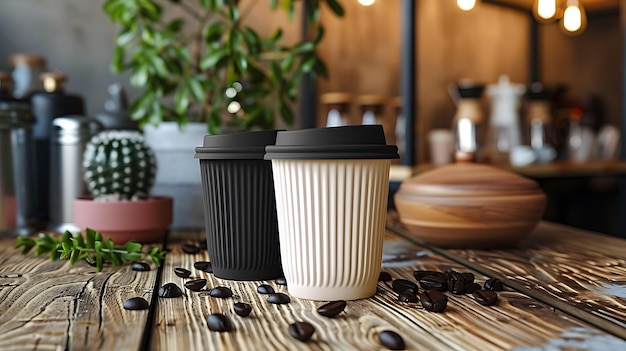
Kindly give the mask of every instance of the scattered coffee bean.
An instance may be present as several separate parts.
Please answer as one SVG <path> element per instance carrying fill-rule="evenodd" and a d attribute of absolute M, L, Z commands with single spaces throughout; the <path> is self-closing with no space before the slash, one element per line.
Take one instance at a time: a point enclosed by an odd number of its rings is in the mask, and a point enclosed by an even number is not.
<path fill-rule="evenodd" d="M 178 268 L 174 268 L 174 273 L 179 277 L 183 278 L 187 278 L 191 275 L 191 271 L 188 270 L 184 268 L 176 267 Z"/>
<path fill-rule="evenodd" d="M 473 293 L 474 299 L 479 303 L 482 305 L 486 306 L 490 306 L 496 304 L 498 296 L 494 291 L 488 290 L 478 290 L 474 292 Z"/>
<path fill-rule="evenodd" d="M 198 247 L 202 250 L 207 250 L 207 242 L 206 240 L 202 240 L 198 242 Z"/>
<path fill-rule="evenodd" d="M 392 285 L 393 290 L 397 293 L 400 293 L 407 290 L 417 294 L 419 289 L 418 288 L 417 284 L 413 283 L 413 282 L 406 279 L 398 278 L 400 279 L 397 279 L 393 280 Z"/>
<path fill-rule="evenodd" d="M 464 276 L 460 273 L 452 271 L 447 274 L 447 286 L 448 290 L 454 294 L 459 295 L 465 293 L 465 288 L 466 282 Z"/>
<path fill-rule="evenodd" d="M 466 284 L 469 284 L 474 282 L 475 278 L 474 274 L 470 272 L 464 272 L 462 273 L 461 273 L 465 279 Z"/>
<path fill-rule="evenodd" d="M 306 322 L 297 322 L 289 325 L 288 330 L 289 334 L 294 338 L 301 341 L 305 342 L 309 340 L 312 336 L 316 329 L 310 323 Z"/>
<path fill-rule="evenodd" d="M 392 279 L 392 277 L 390 273 L 383 271 L 381 271 L 379 275 L 378 281 L 391 281 Z"/>
<path fill-rule="evenodd" d="M 160 287 L 158 292 L 158 296 L 164 298 L 173 298 L 182 296 L 182 290 L 174 283 L 167 283 Z"/>
<path fill-rule="evenodd" d="M 425 310 L 432 312 L 441 312 L 446 308 L 448 300 L 447 296 L 435 290 L 426 290 L 420 294 L 420 300 L 422 305 Z"/>
<path fill-rule="evenodd" d="M 287 285 L 286 278 L 284 276 L 280 276 L 282 277 L 279 277 L 275 279 L 275 283 L 278 285 Z"/>
<path fill-rule="evenodd" d="M 194 262 L 194 268 L 209 273 L 213 273 L 211 262 L 204 261 Z"/>
<path fill-rule="evenodd" d="M 186 288 L 192 291 L 199 291 L 205 287 L 207 283 L 207 279 L 197 279 L 189 281 L 188 281 L 184 283 L 185 288 Z"/>
<path fill-rule="evenodd" d="M 232 324 L 229 318 L 221 313 L 215 313 L 208 316 L 207 319 L 208 328 L 213 331 L 222 332 L 232 331 Z"/>
<path fill-rule="evenodd" d="M 440 276 L 445 279 L 445 274 L 441 272 L 434 271 L 428 270 L 417 270 L 413 272 L 415 279 L 419 282 L 423 277 L 428 276 Z"/>
<path fill-rule="evenodd" d="M 141 297 L 134 297 L 125 301 L 123 304 L 124 309 L 131 310 L 141 310 L 148 309 L 149 305 L 148 301 Z"/>
<path fill-rule="evenodd" d="M 387 330 L 388 331 L 383 331 L 378 334 L 379 340 L 382 345 L 391 350 L 405 350 L 405 344 L 401 336 L 395 332 Z"/>
<path fill-rule="evenodd" d="M 218 286 L 210 290 L 210 295 L 211 297 L 222 298 L 228 298 L 233 296 L 232 290 L 230 288 L 222 286 Z"/>
<path fill-rule="evenodd" d="M 242 317 L 246 317 L 247 316 L 251 313 L 252 309 L 250 304 L 241 302 L 238 302 L 233 305 L 234 312 L 238 315 Z"/>
<path fill-rule="evenodd" d="M 200 249 L 197 245 L 185 243 L 181 245 L 182 251 L 188 254 L 196 254 L 200 252 Z"/>
<path fill-rule="evenodd" d="M 286 304 L 291 302 L 289 296 L 283 293 L 273 293 L 268 296 L 267 300 L 269 303 L 276 304 Z"/>
<path fill-rule="evenodd" d="M 464 290 L 465 288 L 465 294 L 470 294 L 477 290 L 481 290 L 481 288 L 480 284 L 473 282 L 472 283 L 466 284 Z"/>
<path fill-rule="evenodd" d="M 317 312 L 321 315 L 327 317 L 335 317 L 342 312 L 345 308 L 347 304 L 346 301 L 342 300 L 337 300 L 339 301 L 333 301 L 325 304 L 319 307 L 318 306 Z"/>
<path fill-rule="evenodd" d="M 271 294 L 275 292 L 274 288 L 271 286 L 267 284 L 262 284 L 257 287 L 257 292 L 260 294 Z"/>
<path fill-rule="evenodd" d="M 484 288 L 485 290 L 496 291 L 500 291 L 504 290 L 504 287 L 502 281 L 501 281 L 497 278 L 491 278 L 487 280 L 486 280 L 484 284 Z"/>
<path fill-rule="evenodd" d="M 131 267 L 133 271 L 150 271 L 150 265 L 145 262 L 133 262 L 132 266 Z"/>
<path fill-rule="evenodd" d="M 447 283 L 444 274 L 438 274 L 436 275 L 427 275 L 423 277 L 419 280 L 419 284 L 423 289 L 428 290 L 447 291 Z"/>
<path fill-rule="evenodd" d="M 417 303 L 418 301 L 417 295 L 411 291 L 407 290 L 406 290 L 398 294 L 398 299 L 400 302 L 409 303 Z"/>

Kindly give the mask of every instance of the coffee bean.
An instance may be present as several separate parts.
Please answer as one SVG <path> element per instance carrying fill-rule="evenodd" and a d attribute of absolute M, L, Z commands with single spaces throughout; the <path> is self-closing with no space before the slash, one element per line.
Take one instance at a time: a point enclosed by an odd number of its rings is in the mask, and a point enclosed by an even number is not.
<path fill-rule="evenodd" d="M 488 290 L 476 290 L 478 291 L 474 291 L 472 295 L 473 295 L 475 300 L 482 305 L 486 306 L 490 306 L 496 304 L 498 296 L 494 291 Z"/>
<path fill-rule="evenodd" d="M 423 289 L 428 290 L 447 291 L 447 283 L 444 274 L 438 274 L 436 275 L 427 275 L 423 277 L 419 280 L 419 284 Z"/>
<path fill-rule="evenodd" d="M 306 322 L 297 322 L 289 325 L 288 330 L 289 334 L 294 338 L 301 341 L 305 342 L 309 340 L 312 336 L 316 329 L 310 323 Z"/>
<path fill-rule="evenodd" d="M 262 284 L 257 287 L 257 292 L 260 294 L 271 294 L 275 292 L 274 288 L 271 286 L 267 284 Z"/>
<path fill-rule="evenodd" d="M 234 312 L 238 315 L 242 317 L 246 317 L 247 316 L 251 313 L 252 309 L 250 304 L 241 302 L 238 302 L 233 305 Z"/>
<path fill-rule="evenodd" d="M 378 334 L 379 340 L 382 345 L 387 348 L 391 350 L 405 350 L 405 344 L 401 336 L 395 332 L 387 330 L 388 331 L 383 331 Z"/>
<path fill-rule="evenodd" d="M 504 290 L 504 286 L 502 282 L 497 278 L 491 278 L 487 280 L 486 280 L 484 284 L 484 288 L 485 290 L 496 291 L 500 291 Z"/>
<path fill-rule="evenodd" d="M 200 248 L 198 246 L 191 244 L 185 243 L 181 245 L 181 247 L 184 252 L 188 254 L 196 254 L 200 252 Z"/>
<path fill-rule="evenodd" d="M 213 273 L 212 266 L 210 262 L 204 261 L 194 262 L 194 268 L 209 273 Z"/>
<path fill-rule="evenodd" d="M 204 279 L 196 279 L 194 280 L 188 281 L 184 283 L 185 288 L 186 288 L 192 291 L 199 291 L 206 286 L 208 280 Z"/>
<path fill-rule="evenodd" d="M 465 294 L 470 294 L 477 290 L 481 290 L 481 288 L 480 284 L 473 282 L 472 283 L 466 284 L 464 290 L 465 288 Z"/>
<path fill-rule="evenodd" d="M 275 279 L 275 283 L 278 285 L 285 285 L 285 286 L 287 285 L 286 278 L 284 276 L 280 276 L 282 277 L 279 277 Z"/>
<path fill-rule="evenodd" d="M 413 274 L 415 278 L 418 282 L 423 278 L 426 276 L 439 276 L 445 279 L 445 274 L 441 272 L 434 271 L 428 270 L 417 270 L 413 272 Z"/>
<path fill-rule="evenodd" d="M 432 312 L 441 312 L 446 308 L 448 300 L 447 296 L 435 290 L 426 290 L 420 294 L 420 300 L 422 305 L 425 310 Z"/>
<path fill-rule="evenodd" d="M 207 324 L 209 329 L 213 331 L 222 332 L 232 331 L 232 324 L 229 318 L 222 314 L 218 313 L 214 313 L 207 317 Z"/>
<path fill-rule="evenodd" d="M 149 305 L 148 301 L 141 297 L 134 297 L 125 301 L 123 304 L 124 309 L 131 310 L 141 310 L 148 309 Z"/>
<path fill-rule="evenodd" d="M 417 303 L 418 299 L 416 294 L 409 290 L 406 290 L 398 294 L 398 299 L 400 302 L 409 303 Z"/>
<path fill-rule="evenodd" d="M 178 268 L 174 268 L 174 273 L 179 277 L 183 278 L 187 278 L 191 275 L 191 271 L 188 270 L 184 268 L 176 267 Z"/>
<path fill-rule="evenodd" d="M 173 298 L 182 296 L 182 290 L 174 283 L 167 283 L 160 287 L 158 292 L 158 296 L 164 298 Z"/>
<path fill-rule="evenodd" d="M 287 295 L 283 293 L 273 293 L 268 296 L 267 300 L 269 303 L 276 304 L 285 304 L 290 303 L 290 297 Z"/>
<path fill-rule="evenodd" d="M 145 262 L 133 262 L 132 266 L 131 267 L 133 271 L 150 271 L 150 265 Z"/>
<path fill-rule="evenodd" d="M 392 285 L 393 290 L 397 293 L 400 293 L 408 290 L 416 294 L 418 293 L 418 286 L 414 283 L 413 282 L 406 279 L 398 278 L 400 279 L 397 279 L 393 280 Z"/>
<path fill-rule="evenodd" d="M 473 283 L 475 279 L 475 277 L 473 273 L 469 272 L 464 272 L 462 273 L 461 273 L 465 279 L 466 284 Z"/>
<path fill-rule="evenodd" d="M 382 270 L 379 274 L 378 281 L 391 281 L 392 279 L 392 277 L 390 273 L 383 271 Z"/>
<path fill-rule="evenodd" d="M 206 240 L 202 240 L 198 242 L 198 247 L 202 250 L 207 250 L 207 242 Z"/>
<path fill-rule="evenodd" d="M 222 298 L 228 298 L 233 296 L 232 290 L 230 288 L 222 286 L 218 286 L 210 290 L 210 295 L 211 297 Z"/>
<path fill-rule="evenodd" d="M 346 301 L 342 300 L 337 300 L 339 301 L 333 301 L 325 304 L 319 307 L 318 306 L 317 312 L 321 315 L 327 317 L 335 317 L 342 312 L 345 308 L 347 304 Z"/>
<path fill-rule="evenodd" d="M 465 293 L 465 288 L 466 282 L 464 276 L 460 273 L 452 271 L 447 274 L 447 286 L 448 290 L 454 294 L 459 295 Z"/>

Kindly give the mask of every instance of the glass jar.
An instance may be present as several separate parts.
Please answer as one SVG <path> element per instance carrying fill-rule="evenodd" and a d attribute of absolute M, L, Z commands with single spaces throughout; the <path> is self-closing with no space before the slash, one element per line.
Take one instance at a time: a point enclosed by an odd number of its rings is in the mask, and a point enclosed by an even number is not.
<path fill-rule="evenodd" d="M 12 77 L 14 85 L 13 96 L 18 99 L 27 99 L 33 92 L 40 90 L 41 84 L 40 75 L 46 71 L 47 63 L 45 57 L 27 54 L 15 54 L 11 56 L 10 60 L 12 68 Z"/>
<path fill-rule="evenodd" d="M 326 127 L 347 126 L 349 122 L 349 111 L 352 100 L 352 95 L 348 93 L 338 92 L 334 92 L 332 93 L 325 93 L 320 96 L 320 100 L 323 105 L 325 105 L 327 113 Z"/>
<path fill-rule="evenodd" d="M 386 103 L 386 97 L 381 95 L 362 95 L 358 97 L 357 102 L 361 108 L 362 117 L 361 122 L 363 125 L 374 124 L 383 124 L 383 117 L 384 107 Z"/>

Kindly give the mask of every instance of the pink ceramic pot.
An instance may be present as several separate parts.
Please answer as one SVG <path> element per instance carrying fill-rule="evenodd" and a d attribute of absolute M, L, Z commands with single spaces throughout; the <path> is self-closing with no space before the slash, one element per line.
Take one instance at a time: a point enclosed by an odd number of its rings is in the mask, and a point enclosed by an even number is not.
<path fill-rule="evenodd" d="M 154 242 L 161 239 L 172 222 L 173 202 L 172 197 L 152 197 L 146 200 L 138 201 L 113 201 L 107 202 L 95 201 L 90 198 L 77 198 L 74 202 L 74 223 L 84 231 L 87 227 L 101 232 L 105 238 L 110 237 L 118 245 L 130 240 L 136 241 L 141 243 Z"/>

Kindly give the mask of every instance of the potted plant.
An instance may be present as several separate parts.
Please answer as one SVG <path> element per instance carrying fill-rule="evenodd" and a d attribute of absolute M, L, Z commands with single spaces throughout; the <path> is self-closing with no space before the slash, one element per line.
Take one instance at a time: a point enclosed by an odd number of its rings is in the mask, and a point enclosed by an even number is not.
<path fill-rule="evenodd" d="M 144 126 L 148 124 L 157 125 L 164 121 L 176 121 L 181 127 L 190 122 L 206 122 L 211 133 L 218 133 L 222 127 L 234 127 L 240 131 L 254 128 L 273 129 L 276 115 L 288 124 L 292 124 L 294 117 L 292 106 L 297 96 L 300 82 L 305 74 L 326 76 L 326 66 L 315 53 L 324 33 L 320 20 L 320 5 L 325 2 L 336 15 L 343 16 L 343 9 L 337 0 L 304 1 L 308 33 L 303 39 L 292 45 L 281 43 L 282 31 L 279 27 L 270 37 L 264 38 L 253 28 L 247 25 L 242 17 L 258 1 L 220 0 L 106 0 L 103 9 L 113 23 L 119 24 L 122 28 L 116 38 L 111 67 L 114 72 L 130 71 L 130 84 L 143 90 L 140 96 L 130 105 L 130 116 Z M 275 9 L 281 5 L 293 19 L 296 0 L 269 0 L 270 8 Z M 175 6 L 187 15 L 173 18 L 165 14 Z"/>
<path fill-rule="evenodd" d="M 106 237 L 110 237 L 115 243 L 122 243 L 131 240 L 139 242 L 152 242 L 161 238 L 172 221 L 172 197 L 149 196 L 156 171 L 156 161 L 152 151 L 145 142 L 142 134 L 137 131 L 106 130 L 99 133 L 90 139 L 83 155 L 83 169 L 84 179 L 92 196 L 87 198 L 77 198 L 74 203 L 74 222 L 81 229 L 91 228 L 102 233 Z"/>
<path fill-rule="evenodd" d="M 115 73 L 130 72 L 130 84 L 142 90 L 137 98 L 131 101 L 129 111 L 131 118 L 139 122 L 148 143 L 155 152 L 159 163 L 169 165 L 160 169 L 156 177 L 155 191 L 175 197 L 173 228 L 200 228 L 205 225 L 202 210 L 201 186 L 197 162 L 193 158 L 194 147 L 202 143 L 202 137 L 208 132 L 215 134 L 224 132 L 274 128 L 277 116 L 289 126 L 294 122 L 293 108 L 303 76 L 326 76 L 326 67 L 316 54 L 324 33 L 320 20 L 320 8 L 324 2 L 336 15 L 344 15 L 339 0 L 300 1 L 306 8 L 308 32 L 302 39 L 289 46 L 282 42 L 282 28 L 276 28 L 272 35 L 264 37 L 245 21 L 246 14 L 261 1 L 254 0 L 106 0 L 102 8 L 112 22 L 120 27 L 112 57 L 111 68 Z M 269 7 L 273 9 L 282 8 L 290 18 L 294 18 L 296 0 L 269 0 Z"/>

